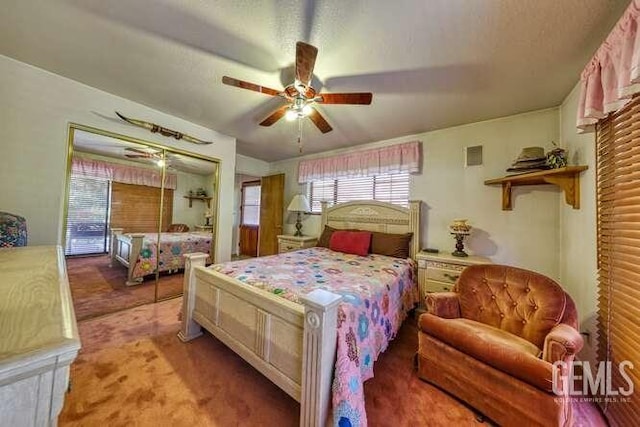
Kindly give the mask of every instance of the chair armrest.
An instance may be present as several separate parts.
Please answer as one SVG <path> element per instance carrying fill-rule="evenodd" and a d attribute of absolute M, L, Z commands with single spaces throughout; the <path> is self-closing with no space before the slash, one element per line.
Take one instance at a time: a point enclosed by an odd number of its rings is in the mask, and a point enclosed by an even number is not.
<path fill-rule="evenodd" d="M 438 317 L 451 319 L 460 317 L 460 309 L 458 295 L 456 292 L 439 292 L 437 293 L 427 293 L 425 300 L 425 304 L 428 312 Z"/>
<path fill-rule="evenodd" d="M 558 361 L 569 362 L 573 359 L 575 354 L 579 352 L 582 348 L 584 343 L 583 338 L 578 331 L 569 325 L 562 323 L 555 326 L 548 334 L 545 339 L 543 350 L 543 360 L 552 363 Z"/>

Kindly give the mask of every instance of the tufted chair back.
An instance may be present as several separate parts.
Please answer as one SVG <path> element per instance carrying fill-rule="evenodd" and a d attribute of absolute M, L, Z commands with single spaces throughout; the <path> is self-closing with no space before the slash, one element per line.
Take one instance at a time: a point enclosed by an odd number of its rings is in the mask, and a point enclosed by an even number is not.
<path fill-rule="evenodd" d="M 27 229 L 26 220 L 24 217 L 6 212 L 0 212 L 0 248 L 27 246 Z"/>
<path fill-rule="evenodd" d="M 460 276 L 455 288 L 459 295 L 460 311 L 462 317 L 495 327 L 524 338 L 542 350 L 546 336 L 553 327 L 560 323 L 565 323 L 577 328 L 577 316 L 574 303 L 558 284 L 546 276 L 528 270 L 502 265 L 476 265 L 467 267 Z"/>
<path fill-rule="evenodd" d="M 188 232 L 189 230 L 189 226 L 185 224 L 177 223 L 173 223 L 175 224 L 172 224 L 168 227 L 167 232 Z"/>

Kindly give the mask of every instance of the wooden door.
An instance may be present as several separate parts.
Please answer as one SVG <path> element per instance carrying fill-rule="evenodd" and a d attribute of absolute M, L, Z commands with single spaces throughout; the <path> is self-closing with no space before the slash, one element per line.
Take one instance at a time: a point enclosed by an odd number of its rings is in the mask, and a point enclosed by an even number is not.
<path fill-rule="evenodd" d="M 239 251 L 240 255 L 250 256 L 253 257 L 257 256 L 258 241 L 259 227 L 252 225 L 240 225 L 239 247 Z"/>
<path fill-rule="evenodd" d="M 240 213 L 239 253 L 241 255 L 254 257 L 258 255 L 258 243 L 260 214 L 261 192 L 261 181 L 255 180 L 242 183 Z"/>
<path fill-rule="evenodd" d="M 260 228 L 259 233 L 258 256 L 272 255 L 278 253 L 278 245 L 277 236 L 282 234 L 283 224 L 284 180 L 286 175 L 282 174 L 261 177 Z"/>

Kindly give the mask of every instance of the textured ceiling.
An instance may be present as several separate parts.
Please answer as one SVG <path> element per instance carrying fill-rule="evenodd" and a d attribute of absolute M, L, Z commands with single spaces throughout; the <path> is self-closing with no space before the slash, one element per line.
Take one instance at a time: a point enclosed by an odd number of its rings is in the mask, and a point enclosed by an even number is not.
<path fill-rule="evenodd" d="M 269 161 L 297 156 L 297 124 L 282 120 L 268 129 L 257 124 L 283 101 L 221 84 L 223 74 L 278 89 L 287 85 L 298 39 L 319 47 L 314 87 L 329 92 L 370 91 L 375 94 L 371 106 L 326 105 L 318 107 L 335 130 L 323 135 L 306 119 L 302 130 L 305 154 L 411 134 L 558 105 L 576 83 L 581 70 L 630 1 L 626 0 L 346 0 L 239 0 L 217 1 L 147 0 L 108 1 L 100 0 L 4 0 L 0 17 L 0 53 L 238 138 L 237 152 Z"/>

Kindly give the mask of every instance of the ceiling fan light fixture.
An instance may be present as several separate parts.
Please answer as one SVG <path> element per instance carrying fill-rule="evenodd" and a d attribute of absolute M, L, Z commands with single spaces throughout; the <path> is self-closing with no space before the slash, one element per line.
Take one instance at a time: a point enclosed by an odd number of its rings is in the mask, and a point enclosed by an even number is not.
<path fill-rule="evenodd" d="M 157 166 L 160 167 L 164 167 L 166 163 L 164 159 L 158 159 L 156 162 Z"/>
<path fill-rule="evenodd" d="M 307 116 L 312 113 L 312 108 L 311 106 L 307 104 L 302 109 L 302 115 Z"/>
<path fill-rule="evenodd" d="M 285 114 L 285 119 L 288 121 L 292 121 L 296 120 L 299 116 L 298 112 L 294 109 L 288 109 Z"/>

